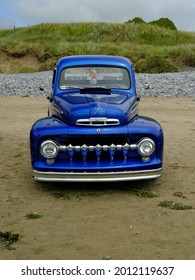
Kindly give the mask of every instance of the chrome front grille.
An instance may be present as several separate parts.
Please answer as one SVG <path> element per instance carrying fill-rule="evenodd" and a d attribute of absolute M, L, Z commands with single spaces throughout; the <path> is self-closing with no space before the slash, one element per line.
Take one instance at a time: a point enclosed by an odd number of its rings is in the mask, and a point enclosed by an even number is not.
<path fill-rule="evenodd" d="M 105 158 L 105 154 L 108 158 L 109 155 L 110 160 L 113 161 L 116 153 L 120 152 L 123 156 L 125 161 L 127 158 L 128 152 L 131 150 L 136 150 L 138 145 L 134 144 L 129 144 L 127 143 L 123 145 L 117 144 L 118 145 L 113 144 L 109 145 L 99 145 L 101 144 L 93 145 L 89 145 L 83 144 L 82 146 L 78 145 L 74 145 L 70 144 L 66 146 L 62 146 L 62 145 L 58 147 L 59 151 L 65 152 L 68 153 L 70 161 L 71 160 L 73 160 L 74 156 L 79 153 L 82 157 L 83 161 L 86 161 L 89 157 L 90 159 L 90 154 L 95 153 L 96 157 L 96 160 L 100 160 L 101 158 Z"/>
<path fill-rule="evenodd" d="M 88 119 L 79 119 L 77 120 L 76 125 L 85 126 L 98 126 L 115 125 L 120 125 L 120 121 L 118 119 L 102 118 L 90 118 Z"/>

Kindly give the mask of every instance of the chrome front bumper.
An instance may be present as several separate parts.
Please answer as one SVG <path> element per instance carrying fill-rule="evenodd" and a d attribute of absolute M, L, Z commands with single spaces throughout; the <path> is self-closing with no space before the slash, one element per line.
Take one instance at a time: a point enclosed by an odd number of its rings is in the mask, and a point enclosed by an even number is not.
<path fill-rule="evenodd" d="M 161 176 L 162 174 L 162 168 L 153 170 L 135 171 L 113 172 L 95 172 L 91 173 L 87 172 L 78 173 L 68 172 L 42 172 L 34 170 L 33 171 L 33 178 L 38 181 L 49 182 L 93 182 L 124 181 L 131 181 L 142 180 L 155 179 Z"/>

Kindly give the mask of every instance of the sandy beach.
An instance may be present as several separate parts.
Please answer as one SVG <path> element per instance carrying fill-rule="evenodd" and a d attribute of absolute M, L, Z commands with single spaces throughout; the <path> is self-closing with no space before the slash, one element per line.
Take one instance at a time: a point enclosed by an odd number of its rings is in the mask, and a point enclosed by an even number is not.
<path fill-rule="evenodd" d="M 152 181 L 106 183 L 57 183 L 40 183 L 33 180 L 31 174 L 29 139 L 29 134 L 32 124 L 38 119 L 46 116 L 48 103 L 46 97 L 1 96 L 0 101 L 1 105 L 0 114 L 0 145 L 1 149 L 0 166 L 0 231 L 19 234 L 19 240 L 10 246 L 5 246 L 5 242 L 0 241 L 0 259 L 11 260 L 51 259 L 80 260 L 84 259 L 95 260 L 100 260 L 107 256 L 114 260 L 149 259 L 195 259 L 195 122 L 195 98 L 145 97 L 141 99 L 139 114 L 156 119 L 163 127 L 165 139 L 164 162 L 163 175 L 158 180 Z M 171 201 L 173 205 L 188 206 L 192 209 L 179 210 L 165 207 Z M 37 219 L 29 219 L 29 213 L 36 213 L 40 215 Z"/>

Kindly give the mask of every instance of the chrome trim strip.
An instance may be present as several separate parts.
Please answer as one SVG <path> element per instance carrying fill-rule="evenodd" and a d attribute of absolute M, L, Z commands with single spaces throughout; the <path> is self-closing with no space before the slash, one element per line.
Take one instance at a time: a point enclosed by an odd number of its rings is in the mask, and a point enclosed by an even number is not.
<path fill-rule="evenodd" d="M 70 172 L 42 172 L 35 170 L 33 170 L 33 178 L 38 181 L 53 182 L 93 182 L 124 181 L 129 181 L 142 180 L 155 179 L 161 176 L 162 174 L 162 168 L 158 169 L 150 170 L 138 171 L 134 171 L 112 172 L 95 172 L 91 173 L 87 172 L 78 173 Z"/>
<path fill-rule="evenodd" d="M 130 150 L 134 150 L 137 149 L 137 144 L 129 144 L 127 143 L 123 145 L 119 144 L 116 145 L 112 143 L 111 145 L 105 145 L 101 146 L 100 144 L 87 146 L 88 145 L 84 144 L 82 146 L 76 145 L 78 146 L 74 146 L 71 144 L 67 145 L 69 146 L 64 146 L 62 145 L 58 146 L 58 150 L 64 151 L 68 150 L 69 151 L 75 150 L 76 151 L 87 150 L 89 149 L 91 151 L 102 149 L 105 151 L 112 150 L 118 150 L 116 151 L 127 150 L 127 152 L 130 148 Z"/>
<path fill-rule="evenodd" d="M 101 118 L 95 118 L 83 119 L 79 119 L 76 121 L 76 125 L 83 126 L 101 126 L 116 125 L 120 125 L 120 121 L 117 119 L 112 119 L 100 117 Z"/>

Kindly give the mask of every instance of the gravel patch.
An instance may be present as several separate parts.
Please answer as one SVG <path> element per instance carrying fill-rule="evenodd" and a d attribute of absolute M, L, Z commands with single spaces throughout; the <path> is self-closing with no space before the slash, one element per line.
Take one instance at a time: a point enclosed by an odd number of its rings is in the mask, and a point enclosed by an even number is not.
<path fill-rule="evenodd" d="M 148 97 L 150 96 L 154 97 L 161 96 L 176 97 L 178 96 L 195 97 L 195 69 L 189 71 L 177 73 L 172 73 L 150 74 L 136 74 L 137 91 L 140 96 L 144 96 Z"/>
<path fill-rule="evenodd" d="M 191 97 L 195 97 L 195 69 L 190 69 L 189 71 L 177 73 L 146 74 L 136 74 L 137 93 L 141 96 L 152 97 L 162 96 L 175 97 L 180 96 Z M 43 72 L 40 72 L 28 74 L 0 74 L 0 95 L 9 96 L 13 95 L 28 96 L 46 96 L 50 94 L 52 90 L 51 86 L 52 80 L 52 71 L 47 71 Z"/>
<path fill-rule="evenodd" d="M 10 96 L 10 95 L 31 96 L 46 96 L 50 94 L 52 90 L 51 86 L 52 82 L 52 71 L 47 71 L 45 72 L 39 72 L 28 74 L 0 74 L 0 95 L 6 95 Z"/>

